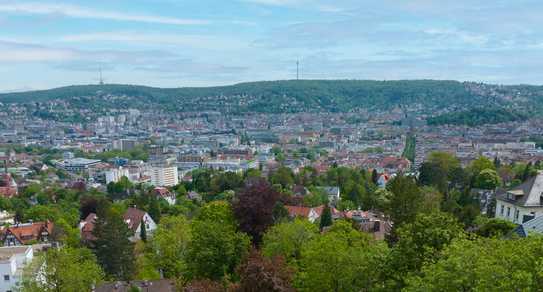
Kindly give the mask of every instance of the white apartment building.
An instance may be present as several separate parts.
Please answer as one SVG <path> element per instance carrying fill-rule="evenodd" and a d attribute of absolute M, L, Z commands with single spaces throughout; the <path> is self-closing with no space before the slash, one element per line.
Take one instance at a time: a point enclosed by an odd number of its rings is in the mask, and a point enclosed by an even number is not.
<path fill-rule="evenodd" d="M 177 166 L 154 166 L 151 171 L 151 184 L 155 186 L 166 187 L 174 186 L 179 183 L 178 172 Z"/>
<path fill-rule="evenodd" d="M 116 169 L 112 169 L 105 172 L 106 182 L 108 184 L 111 182 L 115 182 L 113 183 L 119 182 L 122 177 L 124 176 L 128 178 L 130 178 L 130 174 L 128 169 L 121 167 L 120 167 Z"/>
<path fill-rule="evenodd" d="M 21 280 L 24 267 L 32 261 L 33 257 L 33 250 L 32 246 L 14 246 L 10 247 L 0 247 L 0 292 L 8 292 L 17 291 L 17 285 Z"/>

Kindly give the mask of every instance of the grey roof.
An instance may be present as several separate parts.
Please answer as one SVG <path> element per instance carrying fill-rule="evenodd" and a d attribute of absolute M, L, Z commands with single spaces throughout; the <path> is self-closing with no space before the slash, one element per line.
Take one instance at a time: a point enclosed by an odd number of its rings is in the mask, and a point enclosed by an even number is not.
<path fill-rule="evenodd" d="M 524 237 L 525 237 L 533 233 L 536 233 L 543 234 L 543 216 L 539 216 L 520 225 L 514 230 L 519 236 Z"/>
<path fill-rule="evenodd" d="M 499 200 L 508 202 L 514 204 L 518 206 L 540 206 L 540 197 L 543 191 L 543 173 L 540 173 L 536 176 L 530 178 L 520 185 L 516 187 L 512 188 L 508 190 L 499 189 L 496 194 L 496 198 Z M 517 195 L 518 199 L 514 200 L 507 198 L 507 192 L 522 192 L 523 196 L 518 196 Z"/>

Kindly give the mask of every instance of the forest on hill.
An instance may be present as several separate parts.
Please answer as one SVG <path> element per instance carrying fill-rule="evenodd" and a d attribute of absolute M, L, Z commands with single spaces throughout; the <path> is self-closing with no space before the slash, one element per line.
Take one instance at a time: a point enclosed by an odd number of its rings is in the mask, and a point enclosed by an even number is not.
<path fill-rule="evenodd" d="M 512 102 L 509 97 L 521 93 L 523 98 L 530 100 L 543 95 L 539 93 L 539 87 L 507 87 L 452 81 L 422 80 L 374 81 L 366 80 L 286 80 L 243 83 L 229 86 L 189 88 L 158 88 L 142 86 L 109 84 L 103 85 L 83 85 L 63 87 L 47 90 L 0 94 L 0 103 L 40 103 L 52 101 L 60 101 L 67 102 L 75 108 L 83 108 L 89 105 L 89 101 L 100 106 L 118 108 L 127 106 L 183 111 L 204 111 L 221 109 L 221 111 L 236 113 L 247 112 L 267 112 L 271 113 L 294 112 L 347 112 L 359 109 L 378 110 L 385 110 L 397 107 L 420 106 L 429 110 L 449 107 L 465 109 L 474 106 L 509 104 Z"/>

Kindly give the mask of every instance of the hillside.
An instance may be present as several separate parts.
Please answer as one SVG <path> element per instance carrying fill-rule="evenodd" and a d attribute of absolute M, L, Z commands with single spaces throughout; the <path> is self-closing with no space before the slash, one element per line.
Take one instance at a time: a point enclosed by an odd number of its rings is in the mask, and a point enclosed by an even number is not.
<path fill-rule="evenodd" d="M 276 81 L 244 83 L 228 86 L 193 88 L 158 88 L 130 85 L 93 85 L 71 86 L 47 90 L 16 93 L 0 94 L 0 103 L 40 103 L 53 101 L 66 103 L 73 108 L 85 108 L 91 106 L 99 108 L 157 108 L 166 110 L 189 111 L 201 111 L 218 110 L 231 113 L 250 112 L 343 112 L 354 111 L 358 109 L 385 110 L 400 106 L 419 108 L 429 111 L 445 108 L 466 109 L 476 106 L 480 107 L 490 105 L 508 105 L 518 102 L 530 102 L 535 96 L 541 101 L 541 88 L 524 86 L 508 87 L 450 81 L 419 80 L 399 81 L 329 80 L 290 80 L 288 81 Z"/>

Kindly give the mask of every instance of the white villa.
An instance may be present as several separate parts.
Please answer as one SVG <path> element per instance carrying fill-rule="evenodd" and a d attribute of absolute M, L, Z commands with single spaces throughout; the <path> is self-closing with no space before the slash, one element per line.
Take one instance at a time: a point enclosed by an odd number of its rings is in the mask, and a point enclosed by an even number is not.
<path fill-rule="evenodd" d="M 514 223 L 521 224 L 536 217 L 543 215 L 543 172 L 539 172 L 538 175 L 529 179 L 520 185 L 508 190 L 498 190 L 496 197 L 496 210 L 495 217 L 510 221 Z"/>

